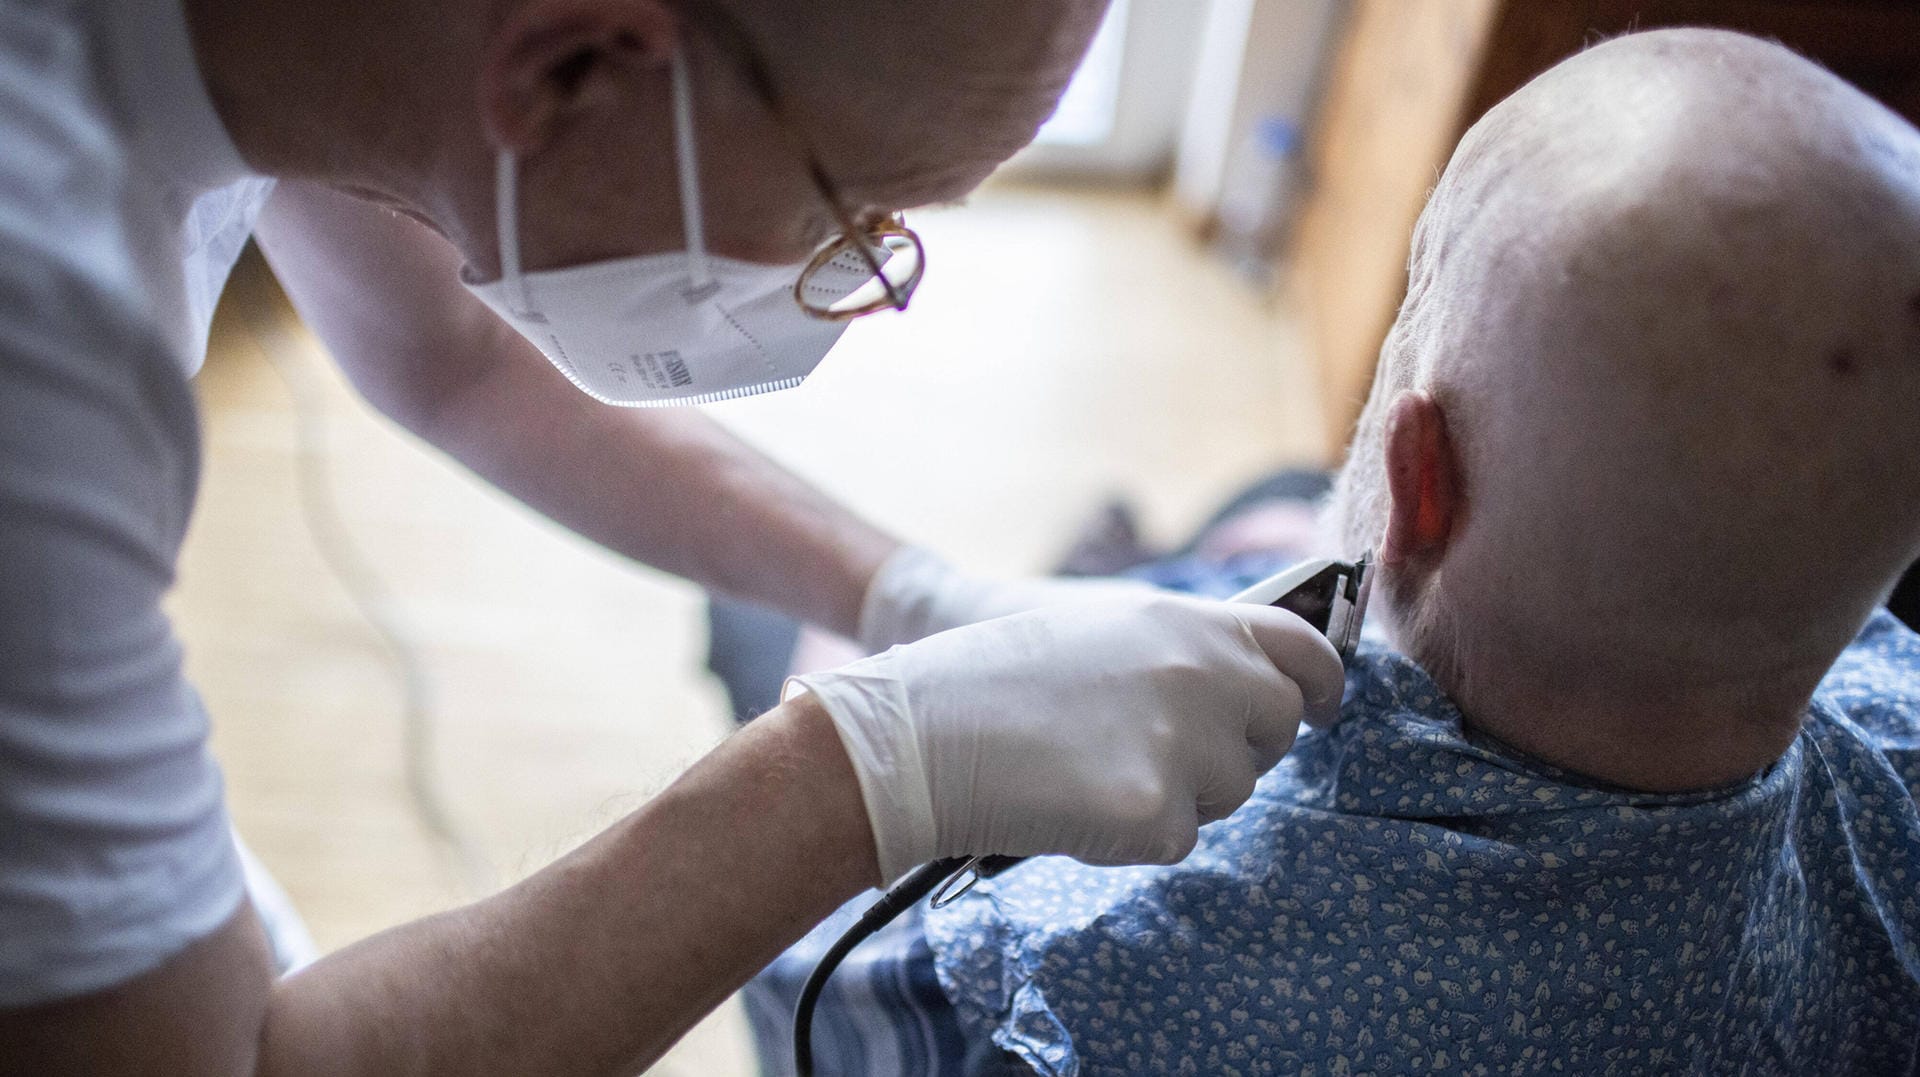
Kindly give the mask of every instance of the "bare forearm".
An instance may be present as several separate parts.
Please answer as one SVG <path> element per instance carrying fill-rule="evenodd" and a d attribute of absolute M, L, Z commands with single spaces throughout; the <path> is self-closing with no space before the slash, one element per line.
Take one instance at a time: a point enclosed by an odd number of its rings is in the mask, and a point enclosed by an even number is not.
<path fill-rule="evenodd" d="M 282 983 L 275 992 L 264 1041 L 266 1073 L 460 1074 L 633 1073 L 646 1065 L 783 948 L 852 894 L 876 881 L 874 854 L 854 777 L 827 718 L 810 708 L 775 710 L 695 768 L 651 803 L 556 864 L 492 899 L 373 937 Z"/>
<path fill-rule="evenodd" d="M 259 225 L 263 246 L 294 303 L 363 393 L 378 407 L 488 480 L 552 518 L 626 556 L 850 635 L 871 573 L 897 543 L 699 414 L 689 411 L 637 411 L 600 405 L 572 387 L 543 357 L 459 285 L 460 259 L 445 242 L 414 223 L 312 184 L 282 182 Z"/>
<path fill-rule="evenodd" d="M 830 719 L 809 700 L 779 706 L 711 754 L 640 810 L 531 878 L 493 898 L 371 937 L 276 985 L 271 979 L 267 943 L 251 910 L 243 907 L 224 927 L 147 974 L 109 991 L 25 1009 L 0 1010 L 0 1075 L 176 1073 L 184 1077 L 412 1075 L 632 1074 L 658 1057 L 696 1021 L 823 916 L 879 877 L 875 849 L 856 779 Z"/>
<path fill-rule="evenodd" d="M 560 523 L 627 556 L 722 591 L 760 602 L 851 636 L 867 582 L 897 543 L 707 418 L 693 411 L 637 411 L 603 406 L 583 396 L 516 337 L 501 345 L 528 353 L 490 367 L 488 380 L 455 397 L 417 431 L 486 479 Z"/>

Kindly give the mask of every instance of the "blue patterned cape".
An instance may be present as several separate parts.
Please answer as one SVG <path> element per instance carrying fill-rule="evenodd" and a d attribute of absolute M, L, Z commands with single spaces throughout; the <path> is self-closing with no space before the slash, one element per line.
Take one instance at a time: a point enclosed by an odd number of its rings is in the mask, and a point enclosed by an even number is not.
<path fill-rule="evenodd" d="M 870 948 L 824 1003 L 820 1073 L 974 1074 L 1012 1069 L 1060 1077 L 1106 1074 L 1619 1073 L 1920 1074 L 1920 638 L 1879 613 L 1822 684 L 1797 739 L 1780 761 L 1752 779 L 1715 792 L 1659 796 L 1607 788 L 1528 759 L 1470 731 L 1425 673 L 1401 655 L 1367 645 L 1351 670 L 1342 723 L 1305 736 L 1234 817 L 1205 829 L 1197 852 L 1176 867 L 1102 869 L 1055 857 L 1028 862 L 947 909 L 910 918 Z M 775 963 L 747 993 L 770 1072 L 782 1072 L 791 992 L 834 933 L 830 925 Z"/>

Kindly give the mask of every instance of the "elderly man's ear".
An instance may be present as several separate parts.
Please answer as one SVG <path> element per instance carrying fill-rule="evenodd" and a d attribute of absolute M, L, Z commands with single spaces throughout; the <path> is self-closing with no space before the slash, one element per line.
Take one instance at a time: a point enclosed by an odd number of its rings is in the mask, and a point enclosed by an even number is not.
<path fill-rule="evenodd" d="M 1461 494 L 1457 465 L 1446 427 L 1444 412 L 1432 396 L 1424 391 L 1406 391 L 1397 396 L 1391 404 L 1386 433 L 1385 458 L 1391 505 L 1386 533 L 1378 558 L 1385 565 L 1436 559 L 1445 550 L 1457 518 Z"/>
<path fill-rule="evenodd" d="M 573 118 L 600 107 L 633 108 L 629 89 L 637 73 L 662 67 L 678 46 L 681 26 L 671 7 L 662 0 L 530 0 L 518 6 L 492 36 L 482 62 L 479 91 L 482 119 L 495 146 L 522 155 L 541 149 Z"/>

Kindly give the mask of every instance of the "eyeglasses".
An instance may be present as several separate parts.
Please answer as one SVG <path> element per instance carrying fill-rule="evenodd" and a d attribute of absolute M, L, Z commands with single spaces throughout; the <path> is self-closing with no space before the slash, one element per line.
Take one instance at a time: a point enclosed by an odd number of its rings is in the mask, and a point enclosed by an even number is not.
<path fill-rule="evenodd" d="M 789 147 L 804 164 L 808 178 L 832 214 L 841 234 L 818 250 L 804 268 L 793 288 L 794 300 L 809 316 L 828 321 L 848 321 L 886 309 L 905 311 L 925 272 L 923 243 L 898 212 L 858 219 L 822 166 L 809 140 L 789 117 L 761 54 L 745 31 L 730 14 L 715 4 L 694 2 L 683 8 L 735 57 L 752 90 L 775 121 Z M 865 270 L 869 275 L 865 283 L 849 292 L 844 280 Z"/>

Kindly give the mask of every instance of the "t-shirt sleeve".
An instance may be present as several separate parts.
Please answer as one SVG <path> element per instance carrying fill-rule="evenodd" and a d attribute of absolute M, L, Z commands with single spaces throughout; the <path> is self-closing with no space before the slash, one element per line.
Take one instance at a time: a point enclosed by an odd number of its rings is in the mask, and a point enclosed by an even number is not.
<path fill-rule="evenodd" d="M 113 220 L 117 177 L 84 117 L 65 112 L 46 86 L 0 84 L 0 268 L 0 1006 L 15 1006 L 95 991 L 147 972 L 227 920 L 242 900 L 242 875 L 225 814 L 220 775 L 207 751 L 207 717 L 183 674 L 181 650 L 162 609 L 198 480 L 198 427 L 185 372 L 151 325 Z"/>

